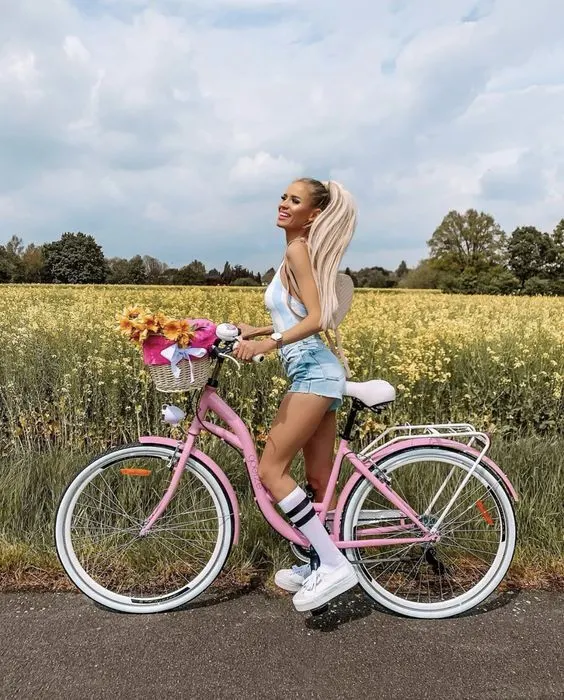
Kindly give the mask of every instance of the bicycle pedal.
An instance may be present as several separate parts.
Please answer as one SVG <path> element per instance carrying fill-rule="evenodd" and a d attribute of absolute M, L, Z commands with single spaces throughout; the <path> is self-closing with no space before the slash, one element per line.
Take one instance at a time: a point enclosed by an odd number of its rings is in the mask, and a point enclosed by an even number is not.
<path fill-rule="evenodd" d="M 316 617 L 325 613 L 329 610 L 329 603 L 328 605 L 327 603 L 322 606 L 318 608 L 313 609 L 310 611 L 312 616 Z"/>

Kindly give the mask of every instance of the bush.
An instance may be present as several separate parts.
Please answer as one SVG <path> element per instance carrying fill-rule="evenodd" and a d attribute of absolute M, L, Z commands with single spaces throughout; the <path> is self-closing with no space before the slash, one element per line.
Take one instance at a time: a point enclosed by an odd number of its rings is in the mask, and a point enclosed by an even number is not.
<path fill-rule="evenodd" d="M 230 286 L 238 286 L 247 287 L 260 286 L 258 282 L 254 279 L 250 277 L 240 278 L 236 279 L 230 283 Z"/>

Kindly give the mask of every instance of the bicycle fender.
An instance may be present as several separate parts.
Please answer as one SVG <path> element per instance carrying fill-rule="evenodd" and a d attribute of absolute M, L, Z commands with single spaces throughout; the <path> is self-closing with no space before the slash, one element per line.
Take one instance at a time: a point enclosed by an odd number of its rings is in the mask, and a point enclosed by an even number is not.
<path fill-rule="evenodd" d="M 419 447 L 441 447 L 453 451 L 460 452 L 475 460 L 481 452 L 465 444 L 448 439 L 430 437 L 403 441 L 391 445 L 380 452 L 375 461 L 376 466 L 386 458 L 397 453 Z M 345 485 L 338 500 L 334 518 L 334 531 L 339 533 L 343 510 L 351 493 L 359 481 L 365 478 L 361 473 L 357 472 L 351 476 Z M 515 501 L 520 500 L 517 492 L 507 476 L 496 463 L 485 455 L 481 461 L 494 473 L 511 498 Z M 359 458 L 350 453 L 349 458 L 354 467 L 354 460 Z"/>
<path fill-rule="evenodd" d="M 240 514 L 237 496 L 228 478 L 216 462 L 204 453 L 194 448 L 189 456 L 202 463 L 206 469 L 212 473 L 220 483 L 225 493 L 230 504 L 231 513 L 233 517 L 234 531 L 233 544 L 238 544 L 240 529 Z M 142 437 L 138 441 L 144 444 L 165 445 L 175 449 L 178 445 L 178 441 L 174 439 L 154 436 Z"/>

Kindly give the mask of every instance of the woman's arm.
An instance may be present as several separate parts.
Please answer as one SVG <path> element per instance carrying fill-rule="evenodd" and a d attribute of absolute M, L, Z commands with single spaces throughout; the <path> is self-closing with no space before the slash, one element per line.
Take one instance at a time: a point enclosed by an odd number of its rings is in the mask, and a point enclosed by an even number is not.
<path fill-rule="evenodd" d="M 320 331 L 321 311 L 318 292 L 314 277 L 307 247 L 304 243 L 295 244 L 287 249 L 286 255 L 288 263 L 293 273 L 299 288 L 301 300 L 307 311 L 306 317 L 300 321 L 296 325 L 282 333 L 282 345 L 292 343 L 310 336 Z M 250 361 L 254 355 L 271 352 L 276 349 L 277 343 L 269 337 L 261 341 L 242 340 L 234 352 L 234 356 L 241 360 Z"/>
<path fill-rule="evenodd" d="M 264 327 L 256 327 L 243 323 L 239 323 L 238 326 L 242 333 L 242 338 L 247 339 L 273 334 L 274 329 L 272 325 Z"/>

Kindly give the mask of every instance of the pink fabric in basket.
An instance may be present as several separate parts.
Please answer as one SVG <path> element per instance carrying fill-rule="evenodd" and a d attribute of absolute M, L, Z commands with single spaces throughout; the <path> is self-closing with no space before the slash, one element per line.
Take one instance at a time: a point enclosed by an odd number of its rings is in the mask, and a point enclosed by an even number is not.
<path fill-rule="evenodd" d="M 160 354 L 162 350 L 175 344 L 174 342 L 160 335 L 150 335 L 143 343 L 142 349 L 143 353 L 143 362 L 147 365 L 163 365 L 170 364 L 168 360 Z"/>
<path fill-rule="evenodd" d="M 164 365 L 169 364 L 169 361 L 161 355 L 161 351 L 175 343 L 160 335 L 150 335 L 143 344 L 143 362 L 147 365 Z M 209 351 L 216 339 L 216 325 L 212 322 L 206 319 L 188 319 L 191 324 L 197 329 L 189 347 L 200 348 L 204 348 Z"/>
<path fill-rule="evenodd" d="M 207 319 L 191 319 L 190 323 L 197 329 L 190 345 L 190 347 L 199 348 L 204 348 L 209 351 L 216 339 L 216 324 Z"/>

